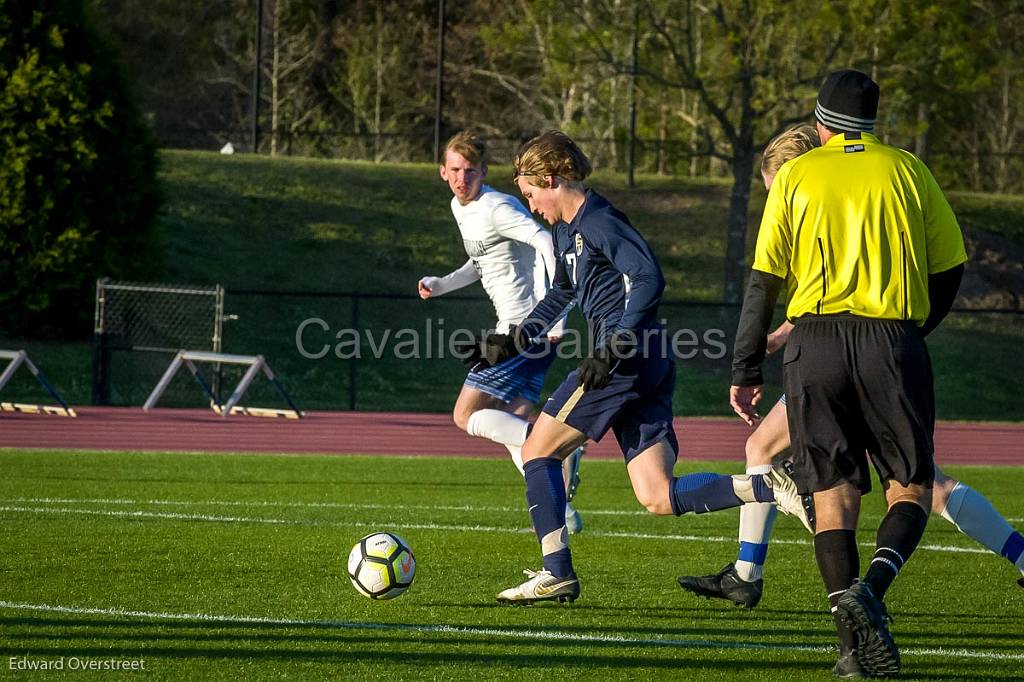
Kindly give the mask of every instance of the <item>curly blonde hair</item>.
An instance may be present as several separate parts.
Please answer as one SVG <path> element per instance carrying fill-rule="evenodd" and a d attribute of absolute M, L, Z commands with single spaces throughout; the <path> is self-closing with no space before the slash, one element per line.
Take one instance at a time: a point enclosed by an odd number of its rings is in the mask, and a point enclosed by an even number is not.
<path fill-rule="evenodd" d="M 761 172 L 767 176 L 774 176 L 784 163 L 803 154 L 820 145 L 820 140 L 815 126 L 808 124 L 800 124 L 784 131 L 770 141 L 763 152 L 761 164 Z"/>
<path fill-rule="evenodd" d="M 513 179 L 523 176 L 531 178 L 529 182 L 537 187 L 549 187 L 546 176 L 556 176 L 570 184 L 578 186 L 593 171 L 590 160 L 570 137 L 562 132 L 552 130 L 533 138 L 521 146 L 513 161 L 514 172 Z"/>

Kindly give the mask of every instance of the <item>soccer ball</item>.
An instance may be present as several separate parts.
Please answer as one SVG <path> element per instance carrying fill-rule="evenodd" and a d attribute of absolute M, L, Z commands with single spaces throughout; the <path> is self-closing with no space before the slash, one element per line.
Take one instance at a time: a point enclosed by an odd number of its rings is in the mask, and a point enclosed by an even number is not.
<path fill-rule="evenodd" d="M 378 532 L 363 537 L 350 551 L 347 564 L 348 574 L 354 587 L 363 595 L 372 599 L 381 600 L 391 599 L 404 593 L 410 586 L 414 578 L 416 565 L 415 558 L 407 542 L 400 537 L 390 532 Z"/>

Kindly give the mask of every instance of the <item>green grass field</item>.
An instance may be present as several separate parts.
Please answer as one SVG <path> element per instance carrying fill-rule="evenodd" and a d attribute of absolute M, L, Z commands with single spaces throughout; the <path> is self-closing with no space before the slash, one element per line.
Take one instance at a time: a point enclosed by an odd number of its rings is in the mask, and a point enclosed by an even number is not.
<path fill-rule="evenodd" d="M 736 513 L 656 519 L 638 511 L 621 462 L 585 461 L 578 505 L 588 526 L 572 543 L 584 592 L 576 604 L 499 607 L 493 594 L 521 579 L 520 570 L 538 564 L 537 540 L 528 532 L 521 480 L 506 460 L 106 453 L 0 450 L 0 523 L 4 540 L 0 561 L 0 659 L 7 673 L 13 659 L 144 660 L 146 672 L 160 679 L 432 679 L 585 680 L 650 679 L 757 680 L 831 679 L 833 634 L 808 537 L 793 519 L 779 518 L 769 559 L 765 599 L 751 612 L 691 597 L 675 587 L 674 575 L 714 571 L 735 556 Z M 908 679 L 1018 680 L 1024 657 L 1024 591 L 1014 584 L 1015 569 L 966 538 L 943 520 L 933 518 L 922 545 L 887 598 Z M 347 551 L 364 533 L 391 529 L 407 538 L 418 558 L 417 578 L 409 593 L 391 602 L 374 602 L 357 594 L 344 574 Z M 991 499 L 1020 528 L 1024 520 L 1024 473 L 1018 468 L 946 467 Z M 880 497 L 865 500 L 864 528 L 875 528 L 880 518 Z M 735 470 L 735 464 L 683 462 L 678 470 Z M 870 554 L 873 532 L 862 532 L 862 559 Z"/>

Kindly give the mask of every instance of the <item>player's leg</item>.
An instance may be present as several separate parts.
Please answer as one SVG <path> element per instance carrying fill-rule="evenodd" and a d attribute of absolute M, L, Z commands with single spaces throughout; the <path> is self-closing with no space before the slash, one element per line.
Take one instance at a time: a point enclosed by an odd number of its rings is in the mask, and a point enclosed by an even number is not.
<path fill-rule="evenodd" d="M 798 319 L 786 348 L 783 359 L 789 430 L 792 446 L 793 475 L 799 491 L 813 494 L 816 526 L 814 553 L 825 590 L 828 605 L 835 624 L 839 648 L 834 674 L 841 677 L 865 677 L 866 673 L 861 658 L 857 629 L 849 623 L 848 611 L 843 609 L 843 599 L 849 595 L 860 569 L 856 533 L 861 494 L 870 490 L 871 477 L 865 452 L 868 441 L 855 387 L 856 370 L 849 361 L 850 336 L 855 333 L 858 322 L 823 317 Z M 894 644 L 890 653 L 899 661 Z"/>
<path fill-rule="evenodd" d="M 814 493 L 816 516 L 816 533 L 814 539 L 814 550 L 816 561 L 825 589 L 830 610 L 836 629 L 839 645 L 839 657 L 833 672 L 838 675 L 856 677 L 863 672 L 857 657 L 857 643 L 854 631 L 843 619 L 843 614 L 839 612 L 839 601 L 855 582 L 859 574 L 859 555 L 855 531 L 860 509 L 861 492 L 856 485 L 845 481 L 828 489 Z"/>
<path fill-rule="evenodd" d="M 455 408 L 455 419 L 457 424 L 464 419 L 466 431 L 471 435 L 487 438 L 503 444 L 508 450 L 518 470 L 523 474 L 521 448 L 529 431 L 528 418 L 535 404 L 539 401 L 546 374 L 555 357 L 555 345 L 548 344 L 542 347 L 537 346 L 528 354 L 517 356 L 495 366 L 469 373 Z M 581 517 L 567 500 L 565 511 L 567 529 L 574 534 L 580 532 L 583 526 Z M 574 493 L 578 482 L 579 455 L 568 458 L 565 466 L 575 477 L 566 477 L 567 492 L 571 488 Z M 480 393 L 497 399 L 496 403 L 479 397 Z"/>
<path fill-rule="evenodd" d="M 562 472 L 562 462 L 566 456 L 588 439 L 599 441 L 628 404 L 639 397 L 638 388 L 644 381 L 637 372 L 621 371 L 611 375 L 607 386 L 588 390 L 579 385 L 578 371 L 572 371 L 552 394 L 523 446 L 523 454 L 528 506 L 542 552 L 544 571 L 535 573 L 523 584 L 500 593 L 497 600 L 509 603 L 528 603 L 542 599 L 573 600 L 579 593 L 579 583 L 574 573 L 564 516 L 565 484 Z"/>
<path fill-rule="evenodd" d="M 750 608 L 756 606 L 763 594 L 763 565 L 766 559 L 769 540 L 777 510 L 773 503 L 755 503 L 743 504 L 740 508 L 739 541 L 739 553 L 737 559 L 715 574 L 700 576 L 680 576 L 676 579 L 681 587 L 700 596 L 723 599 Z M 790 443 L 784 398 L 776 403 L 747 440 L 745 448 L 747 475 L 761 475 L 770 473 L 772 458 L 787 449 Z"/>
<path fill-rule="evenodd" d="M 875 321 L 846 323 L 842 330 L 847 341 L 843 357 L 856 358 L 855 380 L 851 385 L 862 422 L 861 427 L 867 451 L 885 489 L 888 509 L 877 530 L 875 551 L 864 577 L 841 597 L 838 605 L 842 616 L 856 633 L 858 660 L 869 675 L 898 674 L 900 667 L 899 653 L 888 627 L 884 598 L 896 577 L 916 549 L 923 535 L 931 505 L 931 493 L 934 477 L 933 445 L 934 413 L 933 379 L 928 352 L 914 323 L 891 320 Z"/>
<path fill-rule="evenodd" d="M 728 475 L 706 472 L 693 473 L 673 479 L 672 490 L 673 513 L 679 515 L 690 513 L 707 513 L 741 506 L 750 503 L 772 503 L 780 510 L 797 518 L 809 532 L 814 533 L 813 507 L 806 496 L 799 493 L 796 485 L 783 466 L 774 466 L 768 473 L 749 475 Z"/>
<path fill-rule="evenodd" d="M 671 501 L 672 470 L 677 458 L 676 448 L 665 437 L 645 449 L 627 462 L 627 470 L 636 499 L 651 513 L 657 515 L 671 515 L 673 511 Z"/>
<path fill-rule="evenodd" d="M 565 522 L 565 488 L 562 476 L 562 460 L 587 439 L 585 434 L 545 413 L 540 415 L 523 447 L 523 452 L 527 502 L 535 531 L 541 547 L 543 566 L 541 571 L 527 571 L 528 580 L 517 586 L 503 591 L 496 596 L 500 603 L 527 604 L 542 600 L 573 601 L 579 594 L 579 583 L 573 568 L 568 534 Z"/>
<path fill-rule="evenodd" d="M 1024 575 L 1024 536 L 1010 525 L 985 496 L 959 481 L 946 475 L 936 466 L 931 510 L 954 525 L 963 533 L 984 546 L 994 553 L 1005 558 Z M 1024 577 L 1018 577 L 1018 584 L 1024 588 Z"/>
<path fill-rule="evenodd" d="M 525 476 L 521 451 L 531 427 L 528 418 L 535 403 L 520 395 L 507 403 L 478 389 L 464 386 L 454 409 L 456 425 L 463 417 L 468 435 L 485 438 L 503 444 L 511 455 L 512 460 L 520 474 Z M 567 501 L 565 507 L 566 526 L 570 535 L 581 532 L 583 523 L 580 515 L 572 505 L 568 494 L 572 479 L 566 479 Z M 567 463 L 572 460 L 573 474 L 578 476 L 579 454 L 565 458 Z M 582 446 L 574 452 L 583 450 Z"/>
<path fill-rule="evenodd" d="M 758 596 L 761 591 L 761 580 L 770 537 L 776 514 L 776 507 L 769 503 L 744 504 L 740 509 L 739 540 L 739 554 L 735 563 L 735 570 L 738 577 L 745 582 L 758 584 Z M 746 471 L 747 475 L 766 474 L 771 471 L 772 458 L 786 450 L 790 444 L 789 431 L 784 398 L 776 403 L 747 440 L 745 449 L 746 459 Z"/>
<path fill-rule="evenodd" d="M 453 418 L 456 425 L 470 435 L 487 439 L 504 445 L 509 452 L 515 466 L 522 473 L 521 447 L 526 438 L 529 424 L 526 418 L 517 413 L 518 405 L 503 400 L 475 387 L 464 384 L 453 409 Z"/>
<path fill-rule="evenodd" d="M 881 601 L 923 535 L 932 498 L 931 483 L 909 483 L 905 485 L 895 480 L 884 481 L 888 510 L 877 532 L 876 549 L 863 581 L 869 585 L 877 598 Z"/>

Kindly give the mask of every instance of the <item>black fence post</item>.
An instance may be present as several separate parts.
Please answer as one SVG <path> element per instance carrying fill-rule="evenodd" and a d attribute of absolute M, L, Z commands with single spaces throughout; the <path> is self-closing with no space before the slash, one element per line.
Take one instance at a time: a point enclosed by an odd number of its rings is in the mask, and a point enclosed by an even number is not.
<path fill-rule="evenodd" d="M 93 340 L 92 385 L 91 401 L 93 405 L 110 405 L 110 350 L 104 333 L 95 333 Z"/>
<path fill-rule="evenodd" d="M 349 360 L 349 411 L 356 411 L 357 391 L 357 363 L 360 358 L 356 357 Z M 359 295 L 354 293 L 351 296 L 351 318 L 352 328 L 358 332 L 359 328 Z"/>

